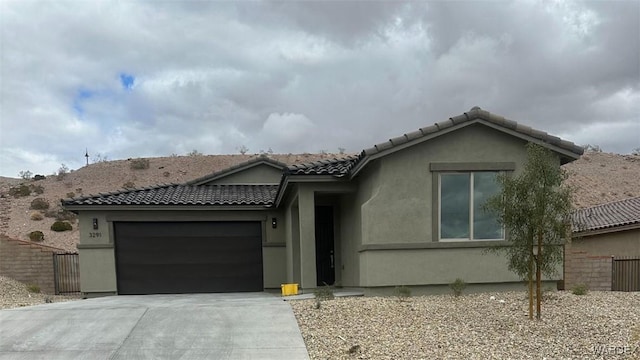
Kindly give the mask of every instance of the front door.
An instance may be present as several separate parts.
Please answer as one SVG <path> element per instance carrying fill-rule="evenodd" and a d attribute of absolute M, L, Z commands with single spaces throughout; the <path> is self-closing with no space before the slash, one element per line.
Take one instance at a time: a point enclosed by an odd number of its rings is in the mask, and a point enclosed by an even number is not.
<path fill-rule="evenodd" d="M 315 226 L 316 248 L 316 260 L 317 282 L 317 286 L 329 285 L 333 285 L 335 281 L 335 266 L 334 243 L 333 206 L 315 206 Z"/>

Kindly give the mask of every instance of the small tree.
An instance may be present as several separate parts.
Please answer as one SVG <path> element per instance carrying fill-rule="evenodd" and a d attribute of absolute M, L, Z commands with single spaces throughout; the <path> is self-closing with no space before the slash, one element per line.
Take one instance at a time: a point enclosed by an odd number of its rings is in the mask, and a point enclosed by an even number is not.
<path fill-rule="evenodd" d="M 507 174 L 500 174 L 497 179 L 502 188 L 500 193 L 489 199 L 485 205 L 485 210 L 498 212 L 500 223 L 504 225 L 509 235 L 510 245 L 490 248 L 494 251 L 506 253 L 509 263 L 509 269 L 528 281 L 529 291 L 529 318 L 533 319 L 533 281 L 535 272 L 536 294 L 536 318 L 541 319 L 541 274 L 552 276 L 556 274 L 556 266 L 562 262 L 562 243 L 570 228 L 571 199 L 572 191 L 562 184 L 567 175 L 560 167 L 557 157 L 549 150 L 541 146 L 530 143 L 527 146 L 528 159 L 522 174 L 514 177 Z"/>
<path fill-rule="evenodd" d="M 20 178 L 22 178 L 24 180 L 30 180 L 32 177 L 32 172 L 28 170 L 24 171 L 20 171 L 19 174 Z"/>
<path fill-rule="evenodd" d="M 243 155 L 245 155 L 249 150 L 247 146 L 243 145 L 242 145 L 236 149 Z"/>

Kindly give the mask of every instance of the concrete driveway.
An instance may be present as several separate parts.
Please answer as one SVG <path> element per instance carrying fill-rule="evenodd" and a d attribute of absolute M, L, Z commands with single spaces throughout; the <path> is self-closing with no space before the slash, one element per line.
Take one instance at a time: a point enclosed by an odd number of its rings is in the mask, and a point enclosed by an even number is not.
<path fill-rule="evenodd" d="M 266 293 L 235 293 L 231 294 L 150 295 L 140 296 L 117 296 L 43 305 L 0 311 L 0 359 L 284 359 L 308 359 L 308 354 L 291 308 L 277 296 Z"/>

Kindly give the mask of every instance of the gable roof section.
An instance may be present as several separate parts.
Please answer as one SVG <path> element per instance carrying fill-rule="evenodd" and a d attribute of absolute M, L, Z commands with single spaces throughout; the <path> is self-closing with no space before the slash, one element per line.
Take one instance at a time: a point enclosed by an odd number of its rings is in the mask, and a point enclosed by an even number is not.
<path fill-rule="evenodd" d="M 476 106 L 469 111 L 441 122 L 417 130 L 375 145 L 370 148 L 363 150 L 362 154 L 367 158 L 354 169 L 352 176 L 356 174 L 369 161 L 450 132 L 457 129 L 476 123 L 480 123 L 506 133 L 543 146 L 560 154 L 562 165 L 577 159 L 584 153 L 583 148 L 571 142 L 530 127 L 491 113 Z"/>
<path fill-rule="evenodd" d="M 640 197 L 635 197 L 627 199 L 577 210 L 572 213 L 572 221 L 574 234 L 599 232 L 598 233 L 608 232 L 632 228 L 640 228 Z"/>
<path fill-rule="evenodd" d="M 212 181 L 217 180 L 236 173 L 261 165 L 267 165 L 282 171 L 287 165 L 287 164 L 278 161 L 270 158 L 265 155 L 261 155 L 261 156 L 254 158 L 242 163 L 235 165 L 222 170 L 187 182 L 188 185 L 202 185 Z"/>
<path fill-rule="evenodd" d="M 71 208 L 78 206 L 93 206 L 126 205 L 155 206 L 241 206 L 262 206 L 266 207 L 272 205 L 279 185 L 184 185 L 172 184 L 146 188 L 122 191 L 77 198 L 62 200 L 63 206 Z"/>

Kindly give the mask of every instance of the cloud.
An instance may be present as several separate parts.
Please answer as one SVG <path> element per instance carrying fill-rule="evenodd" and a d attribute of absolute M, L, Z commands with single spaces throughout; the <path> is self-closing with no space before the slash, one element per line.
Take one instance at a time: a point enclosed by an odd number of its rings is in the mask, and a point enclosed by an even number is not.
<path fill-rule="evenodd" d="M 313 137 L 316 126 L 312 121 L 303 114 L 287 113 L 271 113 L 262 126 L 261 141 L 264 144 L 273 144 L 268 147 L 289 148 L 295 152 L 314 151 L 308 148 L 308 139 Z"/>
<path fill-rule="evenodd" d="M 578 143 L 597 143 L 606 151 L 629 152 L 640 145 L 640 68 L 637 55 L 640 51 L 640 2 L 583 2 L 571 0 L 546 2 L 315 2 L 79 2 L 70 7 L 51 2 L 0 1 L 0 175 L 15 176 L 21 170 L 50 174 L 63 162 L 72 168 L 84 165 L 84 148 L 112 159 L 185 153 L 194 149 L 204 153 L 235 153 L 241 144 L 256 152 L 270 148 L 277 152 L 336 150 L 342 147 L 353 153 L 376 143 L 463 112 L 475 105 Z"/>

